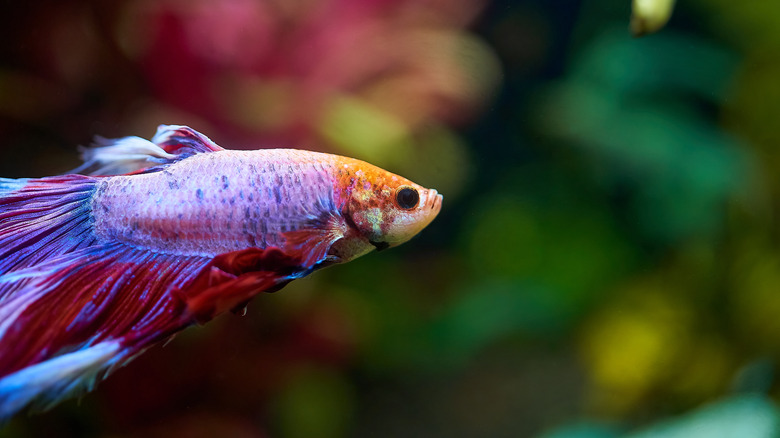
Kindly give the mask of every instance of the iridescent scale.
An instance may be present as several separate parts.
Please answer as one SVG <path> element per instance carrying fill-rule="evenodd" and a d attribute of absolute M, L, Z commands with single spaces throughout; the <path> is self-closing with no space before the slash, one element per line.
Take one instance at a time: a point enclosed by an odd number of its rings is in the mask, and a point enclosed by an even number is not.
<path fill-rule="evenodd" d="M 134 247 L 167 254 L 209 256 L 254 247 L 283 246 L 282 233 L 301 229 L 317 219 L 324 209 L 334 208 L 333 165 L 330 155 L 296 150 L 226 151 L 199 154 L 169 166 L 165 170 L 139 175 L 108 177 L 100 183 L 92 203 L 97 238 L 106 242 L 118 241 Z"/>

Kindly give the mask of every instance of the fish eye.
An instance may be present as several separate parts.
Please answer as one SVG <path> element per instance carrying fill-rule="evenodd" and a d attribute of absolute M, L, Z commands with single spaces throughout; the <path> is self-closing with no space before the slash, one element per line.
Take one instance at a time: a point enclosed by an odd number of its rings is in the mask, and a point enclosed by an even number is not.
<path fill-rule="evenodd" d="M 403 209 L 411 209 L 417 206 L 419 201 L 419 195 L 417 190 L 411 187 L 407 186 L 401 186 L 396 192 L 396 202 L 399 207 Z"/>

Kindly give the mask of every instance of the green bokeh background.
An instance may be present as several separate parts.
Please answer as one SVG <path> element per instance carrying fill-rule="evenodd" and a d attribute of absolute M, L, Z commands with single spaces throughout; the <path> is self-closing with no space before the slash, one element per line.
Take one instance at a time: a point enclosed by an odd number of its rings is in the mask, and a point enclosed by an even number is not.
<path fill-rule="evenodd" d="M 13 178 L 60 173 L 78 164 L 76 147 L 94 136 L 150 135 L 157 123 L 189 123 L 227 148 L 296 147 L 324 150 L 365 159 L 444 193 L 441 216 L 415 239 L 398 248 L 321 271 L 276 293 L 256 298 L 244 319 L 228 314 L 204 327 L 189 329 L 165 347 L 156 348 L 109 378 L 92 393 L 38 416 L 20 416 L 0 430 L 0 437 L 32 436 L 449 437 L 637 438 L 664 437 L 780 437 L 778 368 L 780 356 L 780 112 L 780 2 L 679 1 L 669 25 L 657 34 L 635 40 L 628 30 L 630 3 L 600 0 L 403 1 L 403 11 L 339 20 L 321 12 L 320 5 L 338 5 L 339 16 L 389 2 L 334 0 L 295 2 L 236 0 L 168 3 L 170 10 L 145 3 L 84 1 L 0 5 L 6 37 L 0 44 L 0 174 Z M 250 31 L 232 59 L 218 43 L 208 57 L 142 25 L 167 14 L 193 21 L 195 4 L 213 21 L 193 27 L 200 41 L 216 41 L 234 28 L 273 29 L 277 37 L 316 23 L 298 42 L 255 63 L 241 64 L 259 37 Z M 298 50 L 328 50 L 341 44 L 345 68 L 288 68 Z M 257 4 L 272 5 L 268 20 L 241 22 L 243 10 L 256 12 Z M 191 87 L 179 96 L 173 91 L 190 76 L 215 88 Z M 378 59 L 388 62 L 380 71 L 347 80 Z M 376 25 L 376 43 L 361 31 Z"/>

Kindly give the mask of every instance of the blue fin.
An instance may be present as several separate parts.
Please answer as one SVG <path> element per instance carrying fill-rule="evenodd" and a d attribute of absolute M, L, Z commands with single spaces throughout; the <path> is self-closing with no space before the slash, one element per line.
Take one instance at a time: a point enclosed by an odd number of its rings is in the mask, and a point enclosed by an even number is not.
<path fill-rule="evenodd" d="M 96 240 L 91 229 L 91 219 L 89 201 L 95 188 L 96 178 L 77 175 L 24 180 L 0 179 L 0 276 L 12 270 L 17 270 L 34 265 L 46 259 L 92 245 Z M 12 295 L 14 290 L 22 287 L 24 283 L 0 284 L 0 305 Z"/>
<path fill-rule="evenodd" d="M 61 355 L 54 358 L 20 370 L 4 377 L 0 378 L 0 424 L 25 407 L 30 406 L 37 410 L 45 410 L 50 408 L 60 400 L 93 389 L 94 385 L 126 360 L 119 341 L 104 341 L 88 348 Z"/>
<path fill-rule="evenodd" d="M 29 179 L 18 179 L 0 178 L 0 196 L 4 196 L 6 194 L 20 189 L 26 185 Z"/>

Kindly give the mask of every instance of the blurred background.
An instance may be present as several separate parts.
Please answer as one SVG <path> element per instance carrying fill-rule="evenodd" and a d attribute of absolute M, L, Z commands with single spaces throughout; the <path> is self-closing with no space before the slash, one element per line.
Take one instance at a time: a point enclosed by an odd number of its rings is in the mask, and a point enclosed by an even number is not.
<path fill-rule="evenodd" d="M 0 430 L 0 437 L 450 437 L 633 438 L 664 437 L 780 437 L 778 367 L 780 363 L 780 123 L 780 2 L 679 1 L 665 30 L 636 40 L 629 32 L 630 1 L 603 0 L 41 0 L 0 4 L 0 176 L 25 177 L 62 173 L 79 165 L 76 146 L 90 144 L 92 137 L 151 136 L 158 124 L 187 124 L 232 149 L 291 147 L 324 151 L 365 159 L 445 194 L 441 216 L 417 238 L 398 248 L 316 273 L 276 293 L 256 297 L 244 318 L 226 314 L 206 326 L 191 328 L 117 372 L 92 393 L 37 416 L 20 416 Z"/>

